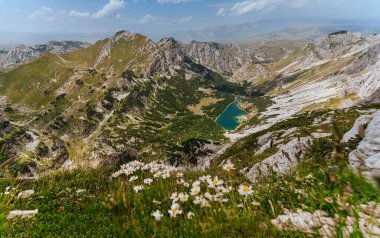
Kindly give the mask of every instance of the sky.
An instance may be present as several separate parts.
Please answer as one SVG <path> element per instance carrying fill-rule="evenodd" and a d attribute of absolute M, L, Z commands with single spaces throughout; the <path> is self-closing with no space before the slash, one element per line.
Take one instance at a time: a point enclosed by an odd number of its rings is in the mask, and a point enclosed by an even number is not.
<path fill-rule="evenodd" d="M 0 44 L 19 43 L 26 43 L 38 34 L 41 39 L 63 35 L 77 37 L 88 35 L 99 36 L 104 35 L 124 29 L 144 34 L 154 38 L 173 35 L 177 35 L 181 32 L 194 31 L 217 26 L 238 24 L 261 21 L 282 22 L 289 22 L 289 24 L 301 24 L 309 22 L 316 24 L 333 24 L 330 22 L 346 22 L 351 24 L 374 25 L 380 25 L 380 0 L 0 0 Z"/>

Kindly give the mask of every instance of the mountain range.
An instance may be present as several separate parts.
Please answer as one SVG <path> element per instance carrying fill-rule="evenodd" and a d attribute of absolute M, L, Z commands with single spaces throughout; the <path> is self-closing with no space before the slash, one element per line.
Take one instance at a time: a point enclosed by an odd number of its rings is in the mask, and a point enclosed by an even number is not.
<path fill-rule="evenodd" d="M 380 84 L 378 74 L 379 65 L 380 39 L 378 35 L 367 35 L 342 31 L 321 37 L 302 46 L 287 44 L 264 46 L 256 43 L 224 44 L 194 41 L 184 44 L 172 38 L 164 38 L 156 43 L 143 35 L 122 31 L 111 37 L 92 44 L 66 41 L 31 47 L 21 46 L 1 51 L 0 56 L 3 71 L 0 75 L 1 106 L 4 111 L 4 120 L 11 122 L 1 131 L 4 138 L 11 133 L 12 141 L 3 141 L 2 167 L 13 163 L 21 155 L 27 163 L 26 170 L 32 174 L 36 171 L 88 163 L 93 164 L 101 163 L 110 156 L 128 151 L 146 157 L 164 157 L 181 164 L 191 163 L 197 166 L 203 157 L 212 158 L 214 153 L 237 139 L 290 118 L 298 113 L 320 109 L 338 109 L 371 102 L 377 102 Z M 248 112 L 237 131 L 225 132 L 214 120 L 237 97 L 242 99 L 241 105 Z"/>

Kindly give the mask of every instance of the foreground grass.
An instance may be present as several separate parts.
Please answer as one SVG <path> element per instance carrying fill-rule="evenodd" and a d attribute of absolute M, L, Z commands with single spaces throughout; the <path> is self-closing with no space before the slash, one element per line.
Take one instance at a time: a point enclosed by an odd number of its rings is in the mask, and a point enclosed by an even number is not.
<path fill-rule="evenodd" d="M 35 181 L 5 180 L 0 181 L 0 191 L 4 191 L 8 185 L 17 190 L 6 196 L 1 194 L 0 203 L 0 225 L 1 237 L 168 237 L 296 237 L 308 237 L 300 232 L 278 231 L 270 221 L 282 213 L 285 208 L 292 210 L 299 208 L 312 212 L 319 209 L 325 211 L 331 216 L 337 215 L 343 218 L 347 215 L 347 211 L 342 210 L 337 203 L 343 196 L 349 204 L 358 205 L 373 201 L 380 202 L 380 197 L 376 189 L 363 178 L 355 174 L 346 166 L 336 167 L 334 160 L 330 158 L 332 139 L 318 139 L 304 162 L 299 165 L 295 171 L 283 177 L 274 175 L 267 177 L 258 183 L 252 185 L 254 192 L 252 196 L 242 196 L 237 191 L 239 185 L 248 183 L 237 169 L 229 172 L 217 168 L 204 172 L 188 172 L 177 178 L 175 171 L 169 178 L 155 178 L 151 185 L 145 185 L 143 190 L 135 192 L 135 186 L 144 184 L 143 179 L 153 177 L 151 173 L 144 171 L 134 173 L 139 177 L 130 183 L 125 175 L 110 180 L 111 170 L 102 170 L 76 171 L 48 176 Z M 174 218 L 169 217 L 168 211 L 172 203 L 171 196 L 173 192 L 190 192 L 193 182 L 205 174 L 215 176 L 224 181 L 223 187 L 231 186 L 233 190 L 222 197 L 229 201 L 209 201 L 210 207 L 193 204 L 194 196 L 190 196 L 187 202 L 178 202 L 183 213 Z M 34 219 L 6 221 L 5 217 L 10 210 L 21 209 L 38 209 L 39 212 Z M 18 199 L 14 196 L 21 190 L 33 189 L 36 193 L 29 199 Z M 160 221 L 156 221 L 151 213 L 159 209 L 164 216 Z M 202 193 L 215 191 L 205 185 L 201 185 Z M 194 212 L 192 219 L 188 219 L 188 212 Z M 354 230 L 355 234 L 360 236 L 361 230 Z M 337 229 L 337 236 L 342 236 L 341 230 Z M 332 198 L 329 202 L 325 198 Z M 349 187 L 349 195 L 346 194 Z M 332 174 L 335 179 L 331 179 Z"/>

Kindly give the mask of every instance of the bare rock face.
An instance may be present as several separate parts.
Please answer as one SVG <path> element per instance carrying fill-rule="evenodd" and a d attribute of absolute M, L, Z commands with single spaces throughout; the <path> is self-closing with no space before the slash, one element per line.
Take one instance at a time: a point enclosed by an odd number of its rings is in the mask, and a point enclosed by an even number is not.
<path fill-rule="evenodd" d="M 352 167 L 357 168 L 362 170 L 364 174 L 368 175 L 370 177 L 376 177 L 380 176 L 380 110 L 379 110 L 373 114 L 373 118 L 369 123 L 365 131 L 363 140 L 361 141 L 356 150 L 355 150 L 349 154 L 349 161 Z"/>
<path fill-rule="evenodd" d="M 167 77 L 177 75 L 179 71 L 183 71 L 187 79 L 198 76 L 207 77 L 211 75 L 212 71 L 202 65 L 196 63 L 183 51 L 182 44 L 178 41 L 173 38 L 164 38 L 157 43 L 157 48 L 158 48 L 156 56 L 151 63 L 145 73 L 146 78 L 147 77 L 157 74 Z"/>
<path fill-rule="evenodd" d="M 355 139 L 359 134 L 360 136 L 361 131 L 364 131 L 364 127 L 370 122 L 373 117 L 372 115 L 361 115 L 355 122 L 352 128 L 345 134 L 344 135 L 342 139 L 342 142 L 347 142 L 352 139 Z"/>
<path fill-rule="evenodd" d="M 68 52 L 87 47 L 90 45 L 87 43 L 76 41 L 60 41 L 62 42 L 55 41 L 51 41 L 46 44 L 38 45 L 34 46 L 18 45 L 13 48 L 5 50 L 0 50 L 0 68 L 4 68 L 12 66 L 16 64 L 22 63 L 32 59 L 38 58 L 39 57 L 46 53 L 62 54 Z"/>
<path fill-rule="evenodd" d="M 360 41 L 364 41 L 361 34 L 359 33 L 343 32 L 338 33 L 333 33 L 329 35 L 325 36 L 319 38 L 309 45 L 309 46 L 313 48 L 320 58 L 324 59 L 329 58 L 333 58 L 339 56 L 344 53 L 360 46 Z"/>
<path fill-rule="evenodd" d="M 269 174 L 272 172 L 283 174 L 287 172 L 293 168 L 298 164 L 300 160 L 312 143 L 311 137 L 303 137 L 301 138 L 295 138 L 290 141 L 286 144 L 281 146 L 277 153 L 254 165 L 248 172 L 246 176 L 249 180 L 253 182 L 257 180 L 260 176 Z"/>
<path fill-rule="evenodd" d="M 267 69 L 262 65 L 261 64 L 257 64 L 247 63 L 240 68 L 235 71 L 233 76 L 227 80 L 234 82 L 240 83 L 241 82 L 250 82 L 254 83 L 258 80 L 262 78 L 267 78 L 269 77 L 269 73 Z"/>
<path fill-rule="evenodd" d="M 365 53 L 354 59 L 352 63 L 346 68 L 346 72 L 348 75 L 352 75 L 356 73 L 358 73 L 364 70 L 369 66 L 372 66 L 376 64 L 379 59 L 380 51 L 380 44 L 376 44 L 376 45 L 369 47 L 367 51 Z"/>
<path fill-rule="evenodd" d="M 238 45 L 228 44 L 224 45 L 212 42 L 201 42 L 191 41 L 190 44 L 183 46 L 184 51 L 197 63 L 203 65 L 216 72 L 226 75 L 230 75 L 245 64 L 252 62 L 252 59 L 248 48 L 244 48 Z"/>

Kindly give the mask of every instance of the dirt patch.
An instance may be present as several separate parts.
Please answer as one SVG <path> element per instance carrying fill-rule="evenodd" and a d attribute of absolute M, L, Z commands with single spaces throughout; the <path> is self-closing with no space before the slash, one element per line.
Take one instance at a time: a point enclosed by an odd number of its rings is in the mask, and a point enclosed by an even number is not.
<path fill-rule="evenodd" d="M 204 111 L 203 113 L 202 109 L 205 105 L 206 106 L 217 103 L 218 102 L 223 100 L 224 99 L 220 99 L 209 97 L 201 99 L 199 103 L 195 105 L 188 106 L 188 109 L 194 113 L 196 115 L 204 115 Z"/>

